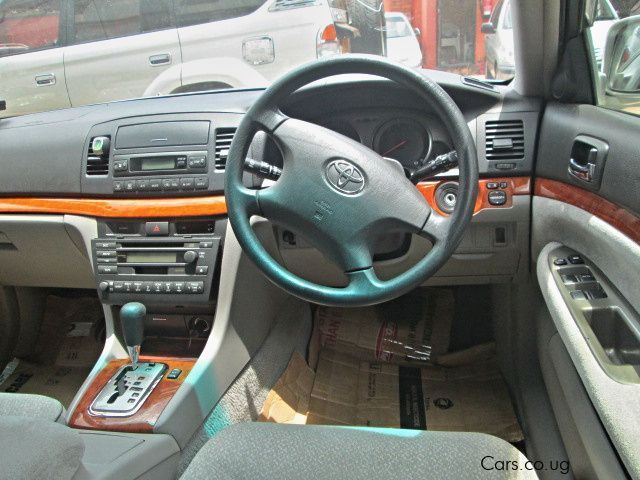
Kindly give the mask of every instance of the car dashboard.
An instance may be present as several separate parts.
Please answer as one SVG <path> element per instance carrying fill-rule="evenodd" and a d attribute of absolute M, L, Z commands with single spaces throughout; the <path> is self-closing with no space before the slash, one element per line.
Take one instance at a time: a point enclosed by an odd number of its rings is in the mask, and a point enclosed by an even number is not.
<path fill-rule="evenodd" d="M 261 95 L 262 89 L 247 89 L 147 98 L 89 106 L 0 120 L 0 231 L 7 240 L 0 254 L 4 267 L 0 273 L 0 284 L 38 286 L 97 287 L 104 301 L 119 303 L 135 293 L 155 294 L 154 301 L 176 302 L 172 281 L 185 277 L 181 288 L 193 289 L 191 300 L 204 303 L 213 301 L 211 274 L 216 268 L 217 251 L 198 250 L 200 242 L 220 244 L 226 228 L 224 193 L 225 161 L 234 133 L 248 108 Z M 452 74 L 425 72 L 438 82 L 459 106 L 477 143 L 480 185 L 473 223 L 456 254 L 431 282 L 444 283 L 510 281 L 528 269 L 527 254 L 531 173 L 540 105 L 503 89 Z M 289 116 L 319 124 L 358 141 L 386 157 L 398 160 L 408 172 L 429 159 L 451 150 L 453 142 L 432 107 L 398 84 L 369 77 L 349 76 L 315 83 L 297 91 L 281 109 Z M 261 235 L 274 236 L 270 253 L 294 273 L 317 282 L 340 286 L 343 275 L 304 239 L 304 232 L 295 232 L 258 222 L 255 227 Z M 381 278 L 392 277 L 422 257 L 431 246 L 424 240 L 395 232 L 377 240 L 376 269 Z M 456 170 L 417 185 L 430 205 L 444 215 L 452 212 L 457 192 Z M 269 136 L 258 134 L 249 150 L 250 157 L 281 166 L 279 148 Z M 66 223 L 90 218 L 93 244 L 88 244 L 79 229 Z M 123 252 L 142 248 L 155 253 L 137 263 L 127 260 Z M 248 173 L 244 178 L 249 187 L 260 188 L 264 180 Z M 137 274 L 147 283 L 122 285 L 121 279 Z M 36 248 L 33 234 L 50 238 Z M 159 255 L 171 247 L 178 248 L 178 256 Z M 78 267 L 71 272 L 61 267 L 66 261 Z M 188 252 L 197 256 L 189 262 L 183 256 Z M 109 246 L 102 250 L 94 242 Z"/>

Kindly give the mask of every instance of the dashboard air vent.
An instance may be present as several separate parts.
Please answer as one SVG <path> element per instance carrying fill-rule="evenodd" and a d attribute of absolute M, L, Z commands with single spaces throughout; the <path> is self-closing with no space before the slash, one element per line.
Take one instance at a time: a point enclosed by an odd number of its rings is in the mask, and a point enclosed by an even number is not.
<path fill-rule="evenodd" d="M 237 128 L 217 128 L 215 136 L 215 168 L 219 170 L 224 170 L 226 165 L 227 157 L 231 144 Z"/>
<path fill-rule="evenodd" d="M 89 176 L 104 175 L 108 175 L 109 171 L 110 143 L 110 136 L 96 136 L 91 139 L 87 153 L 86 174 Z"/>
<path fill-rule="evenodd" d="M 524 158 L 524 126 L 522 120 L 497 120 L 493 121 L 487 121 L 485 125 L 486 157 L 487 160 L 499 160 L 503 161 L 510 160 L 519 160 Z"/>

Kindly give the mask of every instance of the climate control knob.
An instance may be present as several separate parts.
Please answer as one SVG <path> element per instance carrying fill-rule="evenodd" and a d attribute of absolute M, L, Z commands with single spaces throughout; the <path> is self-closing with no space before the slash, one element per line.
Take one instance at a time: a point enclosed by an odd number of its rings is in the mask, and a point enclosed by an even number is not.
<path fill-rule="evenodd" d="M 109 290 L 109 283 L 105 281 L 101 281 L 98 286 L 100 291 L 107 293 Z"/>
<path fill-rule="evenodd" d="M 194 263 L 197 259 L 198 257 L 198 253 L 192 250 L 190 250 L 185 252 L 183 256 L 184 262 L 190 264 L 190 263 Z"/>

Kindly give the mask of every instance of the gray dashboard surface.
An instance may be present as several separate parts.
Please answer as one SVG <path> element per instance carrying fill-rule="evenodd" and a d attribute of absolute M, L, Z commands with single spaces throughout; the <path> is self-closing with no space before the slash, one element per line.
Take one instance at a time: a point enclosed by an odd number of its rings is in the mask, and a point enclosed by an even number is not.
<path fill-rule="evenodd" d="M 189 114 L 244 113 L 261 93 L 262 89 L 247 89 L 210 92 L 128 100 L 8 118 L 0 120 L 0 195 L 27 196 L 77 196 L 109 193 L 83 189 L 83 162 L 91 133 L 99 124 L 124 122 L 135 117 L 145 117 L 145 121 L 156 118 L 161 121 L 170 120 L 173 115 L 185 119 Z M 295 114 L 317 108 L 338 108 L 337 104 L 326 99 L 350 98 L 354 106 L 406 107 L 417 108 L 413 98 L 387 81 L 361 76 L 349 76 L 350 78 L 339 77 L 310 85 L 292 95 L 289 105 L 284 105 L 284 110 Z M 501 114 L 505 112 L 538 112 L 541 106 L 537 101 L 521 97 L 505 87 L 483 88 L 466 84 L 461 76 L 425 70 L 425 75 L 429 75 L 451 94 L 469 121 L 486 112 Z M 215 181 L 210 187 L 211 191 L 222 189 L 222 182 Z M 531 167 L 526 165 L 525 171 L 514 171 L 509 174 L 529 174 Z M 429 107 L 417 105 L 422 110 Z"/>

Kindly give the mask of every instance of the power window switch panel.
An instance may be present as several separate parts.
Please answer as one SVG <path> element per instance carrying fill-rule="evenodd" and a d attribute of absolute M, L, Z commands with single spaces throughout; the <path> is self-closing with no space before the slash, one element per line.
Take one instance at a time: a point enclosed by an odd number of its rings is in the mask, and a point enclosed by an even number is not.
<path fill-rule="evenodd" d="M 587 297 L 586 296 L 584 291 L 580 290 L 575 290 L 577 291 L 572 291 L 571 294 L 572 299 L 577 300 L 586 300 Z"/>
<path fill-rule="evenodd" d="M 569 255 L 568 258 L 569 263 L 576 265 L 579 264 L 584 264 L 584 260 L 583 259 L 580 255 L 574 254 L 573 255 Z"/>
<path fill-rule="evenodd" d="M 570 274 L 564 274 L 562 275 L 561 276 L 562 282 L 565 284 L 574 284 L 578 283 L 578 279 L 576 275 Z"/>
<path fill-rule="evenodd" d="M 180 375 L 183 372 L 181 371 L 183 370 L 175 368 L 177 369 L 172 369 L 167 376 L 167 379 L 177 379 Z"/>

